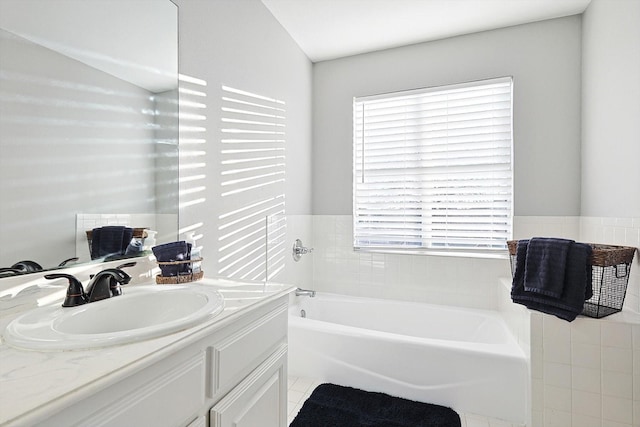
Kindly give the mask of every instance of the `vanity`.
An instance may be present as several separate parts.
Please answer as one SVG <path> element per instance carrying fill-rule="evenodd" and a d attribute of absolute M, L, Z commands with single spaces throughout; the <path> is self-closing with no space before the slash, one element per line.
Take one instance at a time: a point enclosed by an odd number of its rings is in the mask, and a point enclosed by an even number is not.
<path fill-rule="evenodd" d="M 218 314 L 184 330 L 151 339 L 89 349 L 59 350 L 24 350 L 9 345 L 4 336 L 0 345 L 0 426 L 122 426 L 129 425 L 152 426 L 211 426 L 284 427 L 287 422 L 287 316 L 288 294 L 294 289 L 288 285 L 247 283 L 220 279 L 204 279 L 184 286 L 198 286 L 217 290 L 224 298 L 224 307 Z M 0 318 L 2 332 L 10 322 L 22 314 L 19 309 Z M 107 305 L 111 300 L 95 303 Z"/>

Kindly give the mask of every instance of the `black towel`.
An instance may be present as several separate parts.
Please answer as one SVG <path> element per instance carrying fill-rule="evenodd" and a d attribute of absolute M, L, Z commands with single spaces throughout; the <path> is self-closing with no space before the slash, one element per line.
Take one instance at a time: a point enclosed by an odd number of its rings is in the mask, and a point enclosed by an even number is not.
<path fill-rule="evenodd" d="M 157 245 L 151 248 L 158 262 L 169 262 L 190 260 L 191 244 L 184 241 L 178 241 Z M 191 273 L 191 267 L 190 263 L 183 263 L 179 264 L 161 264 L 160 268 L 163 276 L 176 276 L 180 274 L 186 274 Z"/>
<path fill-rule="evenodd" d="M 579 243 L 573 243 L 568 252 L 564 275 L 564 285 L 562 295 L 556 298 L 533 292 L 527 292 L 524 287 L 525 263 L 529 241 L 521 240 L 517 244 L 516 263 L 511 292 L 512 300 L 516 303 L 522 304 L 531 309 L 554 315 L 569 322 L 574 320 L 583 310 L 584 301 L 592 297 L 592 270 L 589 261 L 592 251 L 591 245 Z"/>
<path fill-rule="evenodd" d="M 461 422 L 457 413 L 451 409 L 443 406 L 426 403 L 417 402 L 376 392 L 369 392 L 353 388 L 330 384 L 322 384 L 316 388 L 306 401 L 290 427 L 460 427 Z"/>
<path fill-rule="evenodd" d="M 92 229 L 91 242 L 91 258 L 94 259 L 115 255 L 123 255 L 133 236 L 133 229 L 128 227 L 120 226 L 106 226 L 102 227 Z"/>
<path fill-rule="evenodd" d="M 524 287 L 527 292 L 533 292 L 557 298 L 561 297 L 564 285 L 564 275 L 568 253 L 574 241 L 572 240 L 551 238 L 532 238 L 529 242 L 527 249 L 525 264 L 525 270 Z"/>

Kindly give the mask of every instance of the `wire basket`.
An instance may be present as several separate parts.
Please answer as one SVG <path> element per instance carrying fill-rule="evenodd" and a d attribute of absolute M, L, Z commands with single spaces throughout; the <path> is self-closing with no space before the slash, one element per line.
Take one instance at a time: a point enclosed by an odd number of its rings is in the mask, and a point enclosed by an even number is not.
<path fill-rule="evenodd" d="M 204 276 L 204 271 L 201 270 L 197 272 L 182 273 L 175 276 L 163 276 L 160 274 L 156 275 L 156 284 L 179 284 L 188 283 L 202 279 Z M 176 261 L 164 262 L 157 261 L 158 265 L 177 265 L 199 263 L 204 259 L 200 257 L 189 260 Z"/>
<path fill-rule="evenodd" d="M 616 313 L 622 310 L 629 278 L 631 265 L 637 248 L 631 247 L 588 243 L 592 248 L 592 254 L 589 262 L 592 267 L 592 282 L 593 296 L 584 303 L 582 314 L 589 317 L 600 318 Z M 518 240 L 507 241 L 509 251 L 512 275 L 515 274 L 517 246 Z"/>

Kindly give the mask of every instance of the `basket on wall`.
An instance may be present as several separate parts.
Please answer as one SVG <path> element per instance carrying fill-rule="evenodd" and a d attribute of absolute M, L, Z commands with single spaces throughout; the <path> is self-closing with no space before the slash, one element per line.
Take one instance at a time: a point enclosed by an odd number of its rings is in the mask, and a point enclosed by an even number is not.
<path fill-rule="evenodd" d="M 630 274 L 630 270 L 636 248 L 631 247 L 588 243 L 592 248 L 592 254 L 589 261 L 592 267 L 592 281 L 593 295 L 590 299 L 585 301 L 582 314 L 594 318 L 601 318 L 621 311 L 623 306 Z M 516 260 L 517 240 L 507 241 L 510 257 L 512 275 L 515 273 Z"/>
<path fill-rule="evenodd" d="M 193 272 L 191 268 L 189 273 L 181 273 L 175 276 L 163 276 L 160 274 L 156 275 L 156 284 L 180 284 L 187 283 L 199 280 L 204 277 L 204 271 Z M 157 261 L 157 264 L 161 266 L 173 265 L 174 266 L 186 264 L 200 263 L 203 259 L 202 257 L 189 260 L 175 261 L 163 262 Z"/>

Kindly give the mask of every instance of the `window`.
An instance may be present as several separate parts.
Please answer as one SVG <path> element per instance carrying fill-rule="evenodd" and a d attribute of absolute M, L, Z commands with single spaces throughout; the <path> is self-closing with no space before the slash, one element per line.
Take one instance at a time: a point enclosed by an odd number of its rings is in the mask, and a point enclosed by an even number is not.
<path fill-rule="evenodd" d="M 512 79 L 508 77 L 482 81 L 364 97 L 354 98 L 354 248 L 359 249 L 375 249 L 478 252 L 505 249 L 512 227 Z"/>

